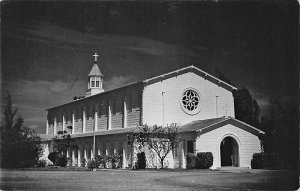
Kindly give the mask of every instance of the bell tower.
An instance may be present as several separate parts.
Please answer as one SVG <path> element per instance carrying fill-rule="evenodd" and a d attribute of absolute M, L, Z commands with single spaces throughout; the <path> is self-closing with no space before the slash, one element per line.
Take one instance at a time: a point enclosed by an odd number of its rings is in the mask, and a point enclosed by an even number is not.
<path fill-rule="evenodd" d="M 99 68 L 97 63 L 97 59 L 99 56 L 96 52 L 93 56 L 95 57 L 95 61 L 93 66 L 89 74 L 88 75 L 88 88 L 86 93 L 86 97 L 94 95 L 100 93 L 104 92 L 103 85 L 103 77 L 104 77 Z"/>

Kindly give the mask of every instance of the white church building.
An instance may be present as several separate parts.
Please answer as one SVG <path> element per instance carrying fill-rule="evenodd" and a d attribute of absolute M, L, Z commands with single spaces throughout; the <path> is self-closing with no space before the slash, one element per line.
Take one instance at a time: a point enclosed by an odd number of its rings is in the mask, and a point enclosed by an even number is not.
<path fill-rule="evenodd" d="M 166 163 L 169 168 L 186 168 L 186 161 L 185 157 L 187 153 L 212 152 L 213 156 L 213 169 L 224 166 L 251 167 L 252 154 L 260 151 L 261 147 L 258 135 L 264 132 L 235 118 L 233 91 L 235 87 L 194 66 L 190 66 L 124 86 L 104 92 L 103 85 L 103 75 L 100 71 L 96 60 L 88 76 L 86 97 L 48 109 L 46 132 L 45 136 L 48 140 L 45 149 L 45 158 L 53 149 L 53 143 L 52 139 L 59 131 L 67 130 L 80 148 L 67 151 L 67 156 L 72 158 L 73 166 L 81 166 L 83 158 L 90 160 L 94 156 L 93 152 L 95 148 L 95 155 L 104 154 L 110 155 L 116 152 L 123 152 L 122 169 L 131 166 L 135 163 L 136 154 L 127 142 L 127 135 L 143 124 L 165 126 L 169 124 L 176 123 L 180 125 L 179 130 L 182 139 L 177 148 L 166 157 Z M 153 161 L 146 153 L 147 167 L 159 166 L 159 161 Z M 66 127 L 72 126 L 71 131 Z"/>

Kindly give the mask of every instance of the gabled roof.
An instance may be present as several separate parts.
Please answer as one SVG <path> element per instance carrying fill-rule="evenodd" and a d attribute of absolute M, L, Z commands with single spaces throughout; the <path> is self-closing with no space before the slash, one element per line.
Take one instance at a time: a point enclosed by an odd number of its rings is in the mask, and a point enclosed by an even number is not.
<path fill-rule="evenodd" d="M 230 117 L 224 117 L 220 118 L 216 118 L 204 120 L 199 120 L 191 122 L 187 124 L 183 125 L 179 127 L 178 132 L 182 132 L 180 133 L 187 132 L 199 132 L 200 134 L 204 134 L 218 128 L 226 125 L 229 124 L 233 125 L 246 131 L 255 135 L 264 134 L 264 132 L 248 124 L 234 118 Z"/>
<path fill-rule="evenodd" d="M 92 68 L 89 74 L 87 75 L 90 76 L 103 76 L 103 75 L 100 70 L 97 64 L 98 63 L 95 63 Z"/>
<path fill-rule="evenodd" d="M 167 73 L 157 76 L 144 80 L 142 81 L 147 84 L 145 85 L 155 83 L 172 77 L 180 75 L 185 73 L 192 72 L 201 76 L 207 80 L 208 80 L 230 91 L 238 89 L 235 87 L 225 82 L 206 72 L 192 65 L 184 68 L 183 68 Z"/>

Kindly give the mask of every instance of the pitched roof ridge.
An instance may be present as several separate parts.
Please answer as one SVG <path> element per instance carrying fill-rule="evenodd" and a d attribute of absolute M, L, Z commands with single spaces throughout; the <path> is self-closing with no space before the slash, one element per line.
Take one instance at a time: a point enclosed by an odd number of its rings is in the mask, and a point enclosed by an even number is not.
<path fill-rule="evenodd" d="M 103 74 L 101 72 L 99 67 L 97 63 L 94 63 L 94 64 L 89 74 L 87 75 L 90 76 L 103 76 Z"/>

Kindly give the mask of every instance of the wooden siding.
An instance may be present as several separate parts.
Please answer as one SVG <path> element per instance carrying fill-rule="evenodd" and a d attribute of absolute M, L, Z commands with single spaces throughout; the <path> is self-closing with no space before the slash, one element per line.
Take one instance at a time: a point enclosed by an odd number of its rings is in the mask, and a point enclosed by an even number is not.
<path fill-rule="evenodd" d="M 62 126 L 62 122 L 59 122 L 58 124 L 57 122 L 56 133 L 63 130 Z"/>
<path fill-rule="evenodd" d="M 224 126 L 207 133 L 201 135 L 197 138 L 196 143 L 196 152 L 212 152 L 214 159 L 212 168 L 216 168 L 221 166 L 220 155 L 220 146 L 221 142 L 225 137 L 229 136 L 234 138 L 237 142 L 239 146 L 239 167 L 251 167 L 251 161 L 253 153 L 260 152 L 260 142 L 258 137 L 248 132 L 230 124 Z"/>
<path fill-rule="evenodd" d="M 229 91 L 213 83 L 194 73 L 190 72 L 151 84 L 145 87 L 143 93 L 143 117 L 142 122 L 151 125 L 162 125 L 164 115 L 164 122 L 165 124 L 177 123 L 182 125 L 195 120 L 206 119 L 224 116 L 226 115 L 226 107 L 227 109 L 227 116 L 231 116 L 234 117 L 234 102 L 232 92 Z M 180 102 L 182 94 L 187 88 L 195 88 L 200 94 L 201 100 L 200 104 L 201 108 L 200 112 L 194 115 L 189 115 L 184 112 L 180 106 Z M 218 115 L 217 117 L 216 104 L 216 96 L 218 96 L 217 100 L 218 106 Z"/>
<path fill-rule="evenodd" d="M 97 119 L 98 125 L 98 131 L 105 130 L 107 130 L 107 116 L 105 115 L 101 115 L 101 117 L 98 117 L 98 121 Z"/>
<path fill-rule="evenodd" d="M 75 119 L 75 126 L 74 133 L 82 133 L 82 122 L 79 118 L 77 121 Z"/>
<path fill-rule="evenodd" d="M 53 133 L 54 129 L 54 126 L 53 125 L 49 125 L 48 128 L 48 134 L 54 134 L 54 131 Z"/>
<path fill-rule="evenodd" d="M 85 131 L 88 132 L 92 132 L 94 129 L 94 123 L 95 125 L 94 118 L 92 117 L 88 117 L 90 118 L 86 119 L 86 125 L 85 129 L 86 127 Z"/>
<path fill-rule="evenodd" d="M 138 124 L 139 126 L 140 118 L 140 110 L 138 109 L 133 109 L 132 111 L 127 113 L 127 128 L 136 127 Z"/>
<path fill-rule="evenodd" d="M 117 113 L 112 115 L 112 119 L 111 124 L 112 122 L 112 126 L 111 130 L 112 129 L 122 128 L 123 114 L 119 112 Z"/>

